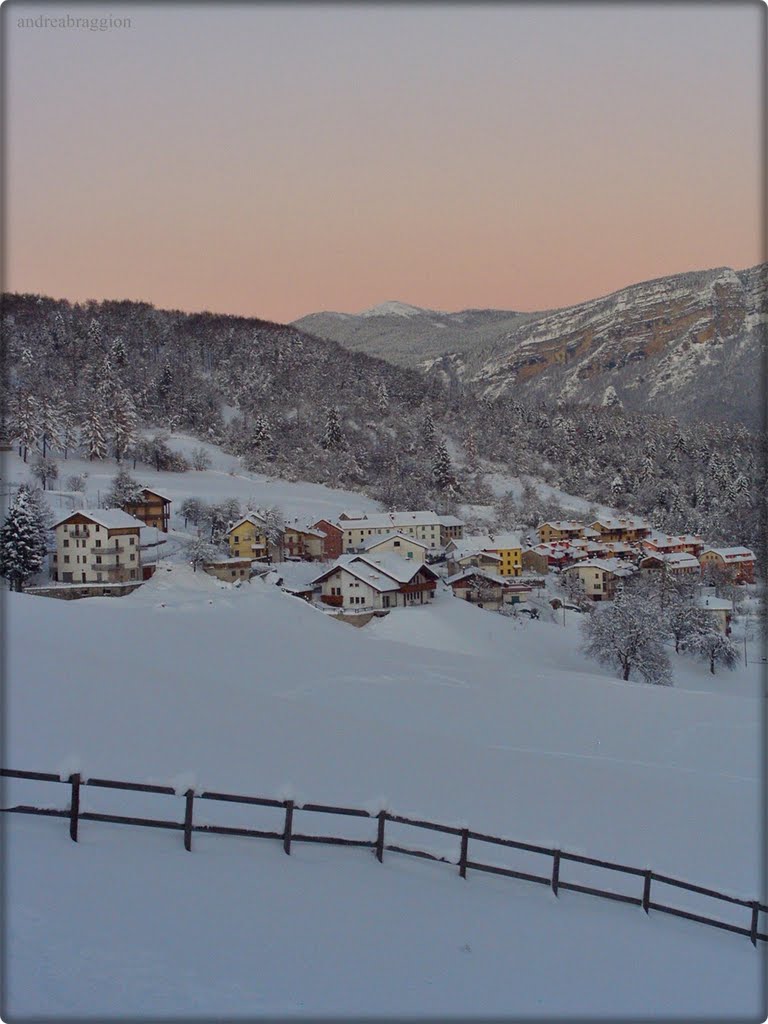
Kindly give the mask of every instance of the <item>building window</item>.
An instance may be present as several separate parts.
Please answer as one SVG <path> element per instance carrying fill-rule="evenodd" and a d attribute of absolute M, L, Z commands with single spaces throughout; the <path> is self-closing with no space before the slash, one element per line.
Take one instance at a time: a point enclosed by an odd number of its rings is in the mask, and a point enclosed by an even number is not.
<path fill-rule="evenodd" d="M 70 556 L 68 555 L 64 555 L 64 563 L 67 563 L 67 565 L 70 561 Z"/>
<path fill-rule="evenodd" d="M 69 541 L 68 539 L 64 539 L 63 542 L 63 547 L 65 548 L 69 547 Z"/>

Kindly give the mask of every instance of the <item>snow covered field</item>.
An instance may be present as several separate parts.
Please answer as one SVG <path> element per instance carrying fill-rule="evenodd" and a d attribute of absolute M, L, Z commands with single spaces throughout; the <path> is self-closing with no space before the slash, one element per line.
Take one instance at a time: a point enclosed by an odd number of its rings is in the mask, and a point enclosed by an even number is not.
<path fill-rule="evenodd" d="M 487 832 L 663 872 L 745 898 L 765 898 L 761 853 L 763 683 L 759 664 L 711 676 L 705 666 L 676 656 L 673 689 L 621 682 L 578 652 L 580 615 L 568 612 L 565 623 L 508 619 L 473 607 L 440 590 L 433 606 L 397 610 L 358 631 L 259 580 L 236 588 L 190 570 L 172 541 L 154 578 L 128 597 L 67 602 L 7 593 L 6 766 L 120 779 L 379 809 Z M 6 816 L 6 1017 L 56 1016 L 96 1020 L 119 1016 L 202 1018 L 298 1016 L 569 1017 L 618 1019 L 627 1017 L 763 1019 L 765 949 L 740 936 L 579 894 L 471 872 L 464 882 L 455 867 L 388 854 L 379 865 L 370 850 L 295 845 L 289 858 L 276 841 L 196 835 L 189 855 L 179 833 L 84 821 L 75 846 L 63 820 Z M 245 474 L 237 460 L 208 445 L 213 467 L 205 472 L 159 473 L 138 466 L 134 476 L 178 501 L 192 494 L 214 502 L 233 496 L 313 519 L 377 505 L 359 494 Z M 182 819 L 183 799 L 84 788 L 82 809 Z M 280 830 L 283 812 L 197 802 L 194 820 Z M 4 804 L 68 805 L 67 787 L 16 781 L 6 784 Z M 88 471 L 87 499 L 94 504 L 114 477 L 115 463 L 60 462 L 61 477 Z M 458 839 L 389 825 L 398 840 L 456 859 Z M 27 468 L 12 454 L 5 462 L 5 486 L 27 479 Z M 295 583 L 317 573 L 317 566 L 285 563 L 280 573 Z M 562 880 L 606 885 L 572 863 L 562 870 Z M 350 835 L 374 839 L 376 822 L 351 819 Z M 73 507 L 68 494 L 49 495 L 55 514 Z M 747 925 L 748 911 L 737 907 L 723 918 Z M 200 442 L 175 435 L 172 447 L 186 451 Z M 520 861 L 521 870 L 550 870 Z"/>
<path fill-rule="evenodd" d="M 259 581 L 235 589 L 176 563 L 127 598 L 64 602 L 8 594 L 7 765 L 19 768 L 110 777 L 362 807 L 378 807 L 648 867 L 744 897 L 760 895 L 761 701 L 758 668 L 715 677 L 688 661 L 672 689 L 620 683 L 575 652 L 576 615 L 565 623 L 515 622 L 439 594 L 433 608 L 402 609 L 358 631 Z M 380 866 L 370 851 L 295 846 L 289 859 L 276 841 L 195 836 L 193 854 L 184 853 L 179 833 L 85 822 L 77 846 L 68 839 L 65 821 L 7 818 L 7 1016 L 62 1014 L 93 1019 L 114 1015 L 234 1016 L 315 1015 L 556 1016 L 759 1016 L 763 956 L 745 938 L 571 893 L 555 896 L 529 883 L 471 873 L 463 882 L 454 867 L 387 855 Z M 85 788 L 82 808 L 143 814 L 181 818 L 182 798 L 124 795 Z M 7 786 L 6 801 L 67 805 L 67 787 L 17 782 Z M 427 848 L 456 857 L 456 839 L 437 835 Z M 224 825 L 235 819 L 215 804 L 195 814 Z"/>

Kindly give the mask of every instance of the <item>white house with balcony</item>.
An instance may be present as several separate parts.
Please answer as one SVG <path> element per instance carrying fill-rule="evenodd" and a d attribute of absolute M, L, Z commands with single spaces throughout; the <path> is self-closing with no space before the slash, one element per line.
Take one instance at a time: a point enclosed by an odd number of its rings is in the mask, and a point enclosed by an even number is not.
<path fill-rule="evenodd" d="M 120 509 L 75 510 L 53 525 L 56 547 L 52 556 L 51 577 L 58 582 L 78 584 L 138 582 L 142 581 L 141 548 L 141 531 L 145 523 Z"/>

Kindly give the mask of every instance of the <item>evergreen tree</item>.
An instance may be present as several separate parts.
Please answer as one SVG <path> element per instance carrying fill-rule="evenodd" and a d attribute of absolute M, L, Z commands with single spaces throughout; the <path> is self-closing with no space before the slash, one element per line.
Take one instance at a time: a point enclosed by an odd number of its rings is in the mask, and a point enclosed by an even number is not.
<path fill-rule="evenodd" d="M 381 415 L 385 415 L 389 409 L 389 394 L 386 383 L 384 381 L 380 381 L 376 387 L 376 392 L 375 401 L 377 409 Z"/>
<path fill-rule="evenodd" d="M 127 504 L 143 501 L 142 487 L 125 468 L 121 467 L 114 478 L 111 487 L 105 494 L 103 499 L 105 508 L 122 508 Z"/>
<path fill-rule="evenodd" d="M 251 438 L 251 446 L 263 450 L 269 449 L 272 445 L 273 441 L 271 426 L 268 418 L 263 414 L 259 414 L 255 420 L 253 432 Z"/>
<path fill-rule="evenodd" d="M 20 592 L 27 580 L 41 569 L 46 552 L 45 527 L 40 509 L 30 495 L 29 491 L 20 488 L 0 530 L 0 575 L 7 579 L 12 590 Z"/>
<path fill-rule="evenodd" d="M 452 491 L 455 489 L 456 481 L 447 447 L 445 441 L 440 441 L 436 450 L 432 470 L 432 478 L 439 491 Z"/>
<path fill-rule="evenodd" d="M 110 357 L 114 366 L 121 370 L 126 368 L 128 361 L 127 353 L 125 347 L 122 337 L 118 336 L 113 342 L 110 351 Z"/>
<path fill-rule="evenodd" d="M 59 447 L 60 445 L 62 427 L 60 415 L 60 409 L 54 397 L 49 393 L 40 398 L 38 406 L 38 430 L 42 456 L 46 458 L 49 447 Z"/>
<path fill-rule="evenodd" d="M 344 439 L 341 427 L 338 409 L 332 406 L 327 409 L 325 430 L 322 445 L 327 450 L 338 450 L 344 447 Z"/>
<path fill-rule="evenodd" d="M 27 462 L 28 450 L 36 445 L 40 435 L 40 407 L 37 398 L 26 390 L 20 390 L 16 395 L 15 407 L 12 419 L 12 431 L 18 443 L 23 461 Z"/>
<path fill-rule="evenodd" d="M 432 448 L 435 444 L 436 436 L 434 421 L 432 414 L 431 409 L 427 408 L 424 418 L 422 428 L 422 433 L 425 443 L 428 448 Z"/>
<path fill-rule="evenodd" d="M 275 506 L 266 508 L 262 514 L 265 524 L 264 530 L 267 541 L 270 558 L 277 561 L 282 560 L 284 530 L 285 526 L 284 516 L 282 510 Z"/>
<path fill-rule="evenodd" d="M 123 455 L 136 441 L 137 418 L 133 401 L 128 393 L 123 388 L 118 387 L 115 393 L 112 405 L 109 412 L 109 425 L 111 429 L 113 447 L 117 463 L 121 462 Z"/>
<path fill-rule="evenodd" d="M 106 412 L 99 397 L 94 394 L 87 409 L 81 428 L 81 442 L 89 460 L 106 458 L 107 452 L 106 429 Z"/>

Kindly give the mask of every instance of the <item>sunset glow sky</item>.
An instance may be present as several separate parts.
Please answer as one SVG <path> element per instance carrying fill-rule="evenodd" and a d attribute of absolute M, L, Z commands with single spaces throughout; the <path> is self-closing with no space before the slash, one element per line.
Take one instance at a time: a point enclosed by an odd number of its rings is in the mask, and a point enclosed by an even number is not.
<path fill-rule="evenodd" d="M 765 259 L 761 229 L 761 40 L 767 10 L 762 4 L 470 5 L 128 5 L 117 2 L 105 7 L 10 3 L 2 8 L 6 53 L 6 289 L 74 299 L 127 298 L 149 301 L 160 307 L 235 313 L 285 321 L 319 310 L 359 311 L 390 298 L 445 311 L 480 306 L 526 310 L 566 306 L 652 277 L 717 266 L 748 267 Z M 130 18 L 130 28 L 103 31 L 19 26 L 19 19 L 64 16 Z"/>

